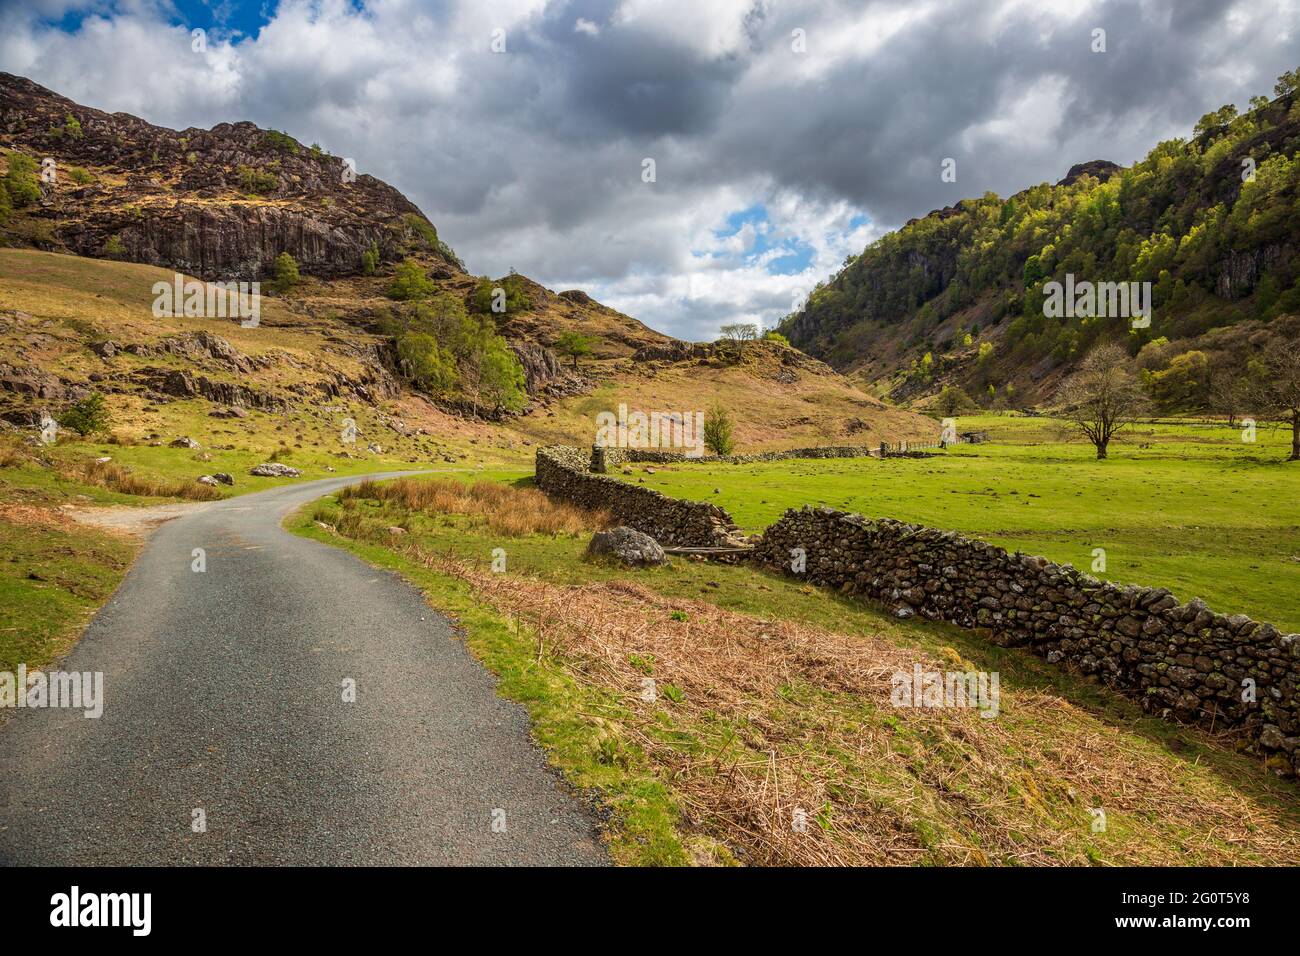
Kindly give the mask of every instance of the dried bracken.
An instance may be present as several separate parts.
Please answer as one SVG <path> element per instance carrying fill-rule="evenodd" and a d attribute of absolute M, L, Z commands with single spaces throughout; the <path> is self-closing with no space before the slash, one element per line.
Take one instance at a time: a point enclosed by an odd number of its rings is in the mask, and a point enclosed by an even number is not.
<path fill-rule="evenodd" d="M 954 651 L 945 661 L 877 638 L 837 634 L 786 621 L 765 621 L 696 601 L 673 600 L 626 580 L 564 587 L 533 578 L 499 574 L 410 544 L 403 551 L 414 560 L 469 582 L 486 601 L 520 622 L 537 638 L 539 663 L 563 668 L 588 685 L 616 692 L 631 713 L 591 714 L 640 747 L 678 799 L 688 836 L 756 865 L 969 864 L 1061 864 L 1300 863 L 1300 839 L 1290 812 L 1187 772 L 1188 764 L 1138 734 L 1123 730 L 1049 692 L 1003 688 L 998 717 L 986 720 L 973 709 L 896 707 L 891 704 L 891 676 L 920 664 L 925 671 L 972 670 Z M 1109 831 L 1094 834 L 1095 809 L 1107 814 Z M 654 679 L 655 694 L 643 700 L 647 679 Z"/>
<path fill-rule="evenodd" d="M 608 520 L 604 514 L 553 501 L 536 489 L 520 488 L 489 481 L 478 481 L 468 485 L 455 479 L 439 478 L 432 479 L 406 478 L 384 483 L 367 481 L 345 489 L 340 494 L 340 500 L 369 499 L 398 504 L 410 511 L 432 513 L 438 512 L 481 516 L 493 531 L 508 536 L 532 534 L 576 534 L 603 527 Z"/>

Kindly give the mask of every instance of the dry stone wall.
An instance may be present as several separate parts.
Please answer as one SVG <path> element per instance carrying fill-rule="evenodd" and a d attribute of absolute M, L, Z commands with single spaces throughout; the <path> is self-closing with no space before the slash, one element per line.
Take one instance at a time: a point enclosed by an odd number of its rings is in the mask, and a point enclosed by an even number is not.
<path fill-rule="evenodd" d="M 885 519 L 873 520 L 827 508 L 789 510 L 756 542 L 755 561 L 791 574 L 793 549 L 802 549 L 806 580 L 886 604 L 900 617 L 916 616 L 989 630 L 999 645 L 1024 645 L 1053 662 L 1067 662 L 1140 701 L 1149 710 L 1226 729 L 1239 727 L 1280 772 L 1300 773 L 1300 635 L 1280 633 L 1277 628 L 1242 615 L 1215 614 L 1199 598 L 1182 604 L 1167 590 L 1102 582 L 1073 568 L 1004 549 L 956 534 Z"/>
<path fill-rule="evenodd" d="M 674 499 L 657 491 L 589 472 L 589 457 L 580 449 L 569 446 L 551 446 L 537 450 L 535 462 L 535 481 L 538 488 L 550 495 L 584 507 L 608 511 L 615 524 L 627 526 L 650 535 L 663 545 L 686 547 L 727 547 L 743 544 L 745 539 L 727 512 L 713 504 Z"/>
<path fill-rule="evenodd" d="M 742 455 L 724 456 L 711 455 L 691 456 L 684 452 L 659 449 L 629 449 L 613 447 L 593 446 L 590 467 L 592 471 L 602 473 L 631 462 L 659 464 L 686 463 L 713 463 L 742 464 L 806 458 L 811 459 L 878 457 L 881 449 L 873 449 L 866 446 L 822 446 Z"/>

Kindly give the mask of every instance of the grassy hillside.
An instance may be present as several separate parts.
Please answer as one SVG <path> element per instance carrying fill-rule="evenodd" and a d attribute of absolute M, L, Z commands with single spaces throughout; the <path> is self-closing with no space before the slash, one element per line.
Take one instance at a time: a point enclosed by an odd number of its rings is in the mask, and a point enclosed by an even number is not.
<path fill-rule="evenodd" d="M 1265 324 L 1280 314 L 1300 310 L 1300 268 L 1295 257 L 1300 236 L 1300 97 L 1294 72 L 1280 79 L 1276 98 L 1256 97 L 1242 114 L 1229 106 L 1203 117 L 1190 138 L 1162 142 L 1129 170 L 1103 162 L 1082 164 L 1056 186 L 1041 184 L 1004 199 L 991 193 L 927 215 L 880 239 L 813 292 L 803 310 L 787 318 L 781 329 L 793 344 L 841 369 L 857 371 L 880 390 L 904 399 L 929 393 L 944 382 L 956 382 L 982 400 L 1027 403 L 1050 395 L 1062 373 L 1100 339 L 1121 339 L 1135 355 L 1148 342 L 1176 343 L 1154 362 L 1152 371 L 1163 371 L 1177 355 L 1196 349 L 1202 335 L 1251 318 Z M 1151 282 L 1155 304 L 1150 327 L 1132 332 L 1125 317 L 1045 317 L 1043 286 L 1068 274 L 1082 281 Z M 1233 369 L 1242 359 L 1224 350 L 1226 366 Z"/>

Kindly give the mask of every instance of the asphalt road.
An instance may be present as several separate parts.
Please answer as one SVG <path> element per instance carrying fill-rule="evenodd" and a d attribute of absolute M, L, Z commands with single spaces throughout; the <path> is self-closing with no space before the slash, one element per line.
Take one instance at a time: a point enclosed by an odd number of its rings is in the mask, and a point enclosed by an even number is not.
<path fill-rule="evenodd" d="M 321 864 L 579 865 L 608 863 L 591 808 L 555 776 L 532 741 L 524 709 L 495 696 L 495 681 L 469 654 L 447 621 L 396 575 L 374 569 L 342 550 L 288 534 L 279 525 L 289 510 L 359 478 L 303 483 L 221 502 L 160 526 L 109 604 L 105 605 L 59 670 L 104 672 L 104 712 L 97 720 L 67 709 L 17 709 L 0 726 L 0 862 L 8 864 Z M 194 548 L 206 551 L 206 572 L 192 571 Z M 346 679 L 356 682 L 356 702 L 343 702 Z M 196 809 L 204 812 L 207 832 L 195 832 Z"/>

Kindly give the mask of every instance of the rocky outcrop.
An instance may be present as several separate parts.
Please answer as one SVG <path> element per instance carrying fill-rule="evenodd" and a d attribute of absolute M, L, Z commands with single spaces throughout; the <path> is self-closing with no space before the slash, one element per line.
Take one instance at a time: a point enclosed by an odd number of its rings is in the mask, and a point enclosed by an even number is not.
<path fill-rule="evenodd" d="M 218 124 L 210 129 L 169 130 L 124 113 L 109 114 L 77 104 L 24 78 L 0 72 L 0 143 L 35 156 L 53 158 L 60 167 L 87 166 L 116 174 L 111 181 L 100 177 L 81 185 L 62 180 L 44 189 L 39 216 L 49 224 L 49 233 L 67 249 L 88 256 L 107 256 L 167 267 L 211 280 L 255 280 L 267 277 L 277 255 L 291 253 L 304 273 L 328 277 L 361 272 L 363 254 L 374 247 L 385 262 L 398 259 L 409 251 L 422 250 L 461 270 L 461 264 L 417 207 L 394 188 L 368 175 L 354 173 L 344 160 L 248 122 Z"/>
<path fill-rule="evenodd" d="M 590 390 L 591 383 L 577 371 L 564 367 L 557 356 L 548 348 L 536 343 L 517 341 L 508 344 L 522 366 L 525 377 L 525 389 L 530 398 L 549 397 L 561 397 L 580 394 Z"/>
<path fill-rule="evenodd" d="M 757 562 L 808 581 L 884 604 L 900 617 L 919 616 L 964 627 L 986 629 L 997 644 L 1025 646 L 1053 662 L 1069 663 L 1161 714 L 1240 731 L 1263 751 L 1278 754 L 1271 762 L 1277 770 L 1300 771 L 1300 637 L 1240 615 L 1215 614 L 1199 599 L 1182 604 L 1166 589 L 1115 585 L 1039 557 L 1015 553 L 957 534 L 885 519 L 873 520 L 827 508 L 790 510 L 764 533 L 753 553 Z"/>
<path fill-rule="evenodd" d="M 234 383 L 215 381 L 204 376 L 174 369 L 146 368 L 132 374 L 132 381 L 153 391 L 164 400 L 168 397 L 180 399 L 204 398 L 219 405 L 245 407 L 270 412 L 282 412 L 290 409 L 290 403 L 285 399 L 273 394 Z"/>
<path fill-rule="evenodd" d="M 1055 184 L 1059 187 L 1072 185 L 1083 176 L 1091 176 L 1102 182 L 1106 181 L 1116 174 L 1122 171 L 1123 167 L 1106 160 L 1099 159 L 1076 164 L 1071 166 L 1065 177 Z"/>
<path fill-rule="evenodd" d="M 1216 293 L 1225 299 L 1234 300 L 1250 294 L 1263 276 L 1281 261 L 1293 259 L 1294 249 L 1288 244 L 1274 244 L 1247 251 L 1231 251 L 1215 267 L 1216 276 L 1215 281 Z"/>

